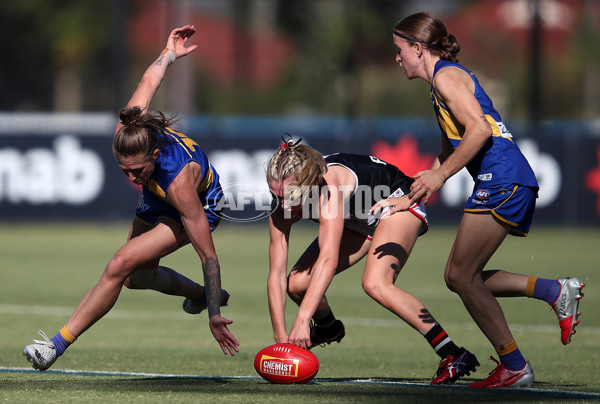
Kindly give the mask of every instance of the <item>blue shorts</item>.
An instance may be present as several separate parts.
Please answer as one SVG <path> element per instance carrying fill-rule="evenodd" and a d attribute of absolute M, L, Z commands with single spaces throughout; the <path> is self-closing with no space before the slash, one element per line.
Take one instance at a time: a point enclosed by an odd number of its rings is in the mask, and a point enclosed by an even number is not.
<path fill-rule="evenodd" d="M 184 227 L 179 212 L 171 205 L 156 196 L 151 192 L 143 189 L 138 206 L 136 210 L 136 218 L 147 225 L 152 227 L 164 219 L 169 219 L 174 222 L 184 230 Z M 221 219 L 220 213 L 216 208 L 218 200 L 204 204 L 204 210 L 209 223 L 211 232 L 215 230 Z"/>
<path fill-rule="evenodd" d="M 470 196 L 465 205 L 464 211 L 473 213 L 484 212 L 490 212 L 499 220 L 511 226 L 509 234 L 517 236 L 526 237 L 530 229 L 532 223 L 537 195 L 537 189 L 529 187 L 512 184 L 490 184 L 482 181 L 474 190 L 473 194 Z"/>

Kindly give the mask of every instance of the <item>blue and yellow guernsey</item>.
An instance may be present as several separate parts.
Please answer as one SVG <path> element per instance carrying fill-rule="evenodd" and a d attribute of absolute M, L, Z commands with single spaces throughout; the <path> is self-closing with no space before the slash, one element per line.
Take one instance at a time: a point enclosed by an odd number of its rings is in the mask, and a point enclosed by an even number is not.
<path fill-rule="evenodd" d="M 207 204 L 207 195 L 211 195 L 212 199 L 221 194 L 219 182 L 219 177 L 216 171 L 209 161 L 207 156 L 196 142 L 185 135 L 168 127 L 163 132 L 158 134 L 159 139 L 160 153 L 153 173 L 151 177 L 143 186 L 145 190 L 150 192 L 164 202 L 168 202 L 168 188 L 183 168 L 190 162 L 196 162 L 201 166 L 202 172 L 202 179 L 197 191 L 203 205 Z M 209 204 L 215 201 L 208 201 Z"/>
<path fill-rule="evenodd" d="M 465 166 L 476 183 L 475 188 L 480 181 L 492 181 L 497 184 L 516 184 L 531 187 L 538 189 L 538 184 L 532 169 L 516 144 L 510 132 L 502 122 L 500 115 L 495 109 L 492 102 L 479 83 L 475 75 L 465 67 L 455 62 L 440 60 L 436 63 L 434 70 L 434 77 L 443 68 L 453 66 L 461 69 L 469 74 L 475 85 L 474 95 L 478 101 L 493 132 L 492 136 L 473 159 Z M 464 134 L 464 128 L 446 107 L 439 102 L 436 96 L 432 86 L 430 91 L 434 108 L 442 134 L 449 140 L 453 148 L 458 147 Z"/>

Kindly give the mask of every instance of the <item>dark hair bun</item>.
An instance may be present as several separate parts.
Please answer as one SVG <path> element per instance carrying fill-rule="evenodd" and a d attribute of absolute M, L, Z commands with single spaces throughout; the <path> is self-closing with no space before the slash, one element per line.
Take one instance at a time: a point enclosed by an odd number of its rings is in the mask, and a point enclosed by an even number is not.
<path fill-rule="evenodd" d="M 136 124 L 142 114 L 142 109 L 138 106 L 131 107 L 127 107 L 122 109 L 119 114 L 119 117 L 122 123 L 127 126 L 128 125 Z"/>

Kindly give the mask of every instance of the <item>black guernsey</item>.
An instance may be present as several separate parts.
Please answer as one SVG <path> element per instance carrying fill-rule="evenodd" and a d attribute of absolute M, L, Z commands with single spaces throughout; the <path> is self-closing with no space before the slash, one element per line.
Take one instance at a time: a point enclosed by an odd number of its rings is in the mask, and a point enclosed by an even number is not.
<path fill-rule="evenodd" d="M 397 190 L 403 191 L 398 196 L 408 194 L 414 179 L 406 175 L 395 166 L 372 156 L 341 153 L 324 156 L 328 166 L 339 165 L 351 171 L 355 176 L 357 183 L 354 192 L 345 205 L 345 219 L 354 222 L 362 227 L 366 227 L 373 231 L 377 223 L 369 220 L 369 209 L 377 202 L 388 197 Z"/>

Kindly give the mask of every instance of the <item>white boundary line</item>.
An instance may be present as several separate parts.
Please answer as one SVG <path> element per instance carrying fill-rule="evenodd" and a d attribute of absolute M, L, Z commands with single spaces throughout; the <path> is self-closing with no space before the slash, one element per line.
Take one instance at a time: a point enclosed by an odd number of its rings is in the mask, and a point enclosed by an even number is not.
<path fill-rule="evenodd" d="M 515 394 L 529 394 L 534 395 L 542 399 L 543 397 L 557 399 L 563 398 L 568 399 L 588 399 L 600 401 L 600 393 L 577 391 L 570 391 L 551 389 L 523 388 L 524 389 L 497 389 L 491 390 L 471 389 L 464 385 L 454 385 L 432 386 L 427 383 L 418 383 L 393 380 L 376 379 L 316 378 L 309 384 L 322 383 L 353 384 L 362 385 L 394 385 L 418 388 L 443 389 L 456 389 L 474 392 L 477 391 L 489 391 L 490 393 Z M 47 375 L 50 374 L 69 375 L 89 377 L 156 378 L 167 379 L 189 379 L 208 380 L 223 379 L 244 380 L 264 382 L 263 378 L 256 376 L 216 376 L 184 375 L 132 372 L 104 371 L 90 371 L 67 369 L 50 369 L 42 373 Z M 40 372 L 31 368 L 15 367 L 0 367 L 0 373 L 33 373 L 40 374 Z"/>

